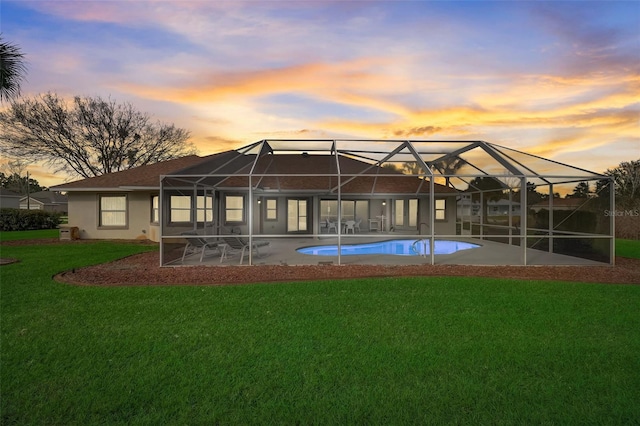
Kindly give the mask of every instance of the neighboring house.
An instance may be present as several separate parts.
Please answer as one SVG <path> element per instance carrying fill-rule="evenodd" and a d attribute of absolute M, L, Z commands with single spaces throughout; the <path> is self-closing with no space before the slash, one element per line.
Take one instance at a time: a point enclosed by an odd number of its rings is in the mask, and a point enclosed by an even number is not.
<path fill-rule="evenodd" d="M 508 216 L 511 209 L 511 215 L 520 215 L 520 203 L 515 201 L 510 201 L 507 199 L 502 199 L 498 200 L 489 200 L 487 203 L 487 216 Z M 479 200 L 471 200 L 471 195 L 466 194 L 459 197 L 457 204 L 457 217 L 460 218 L 472 216 L 480 216 L 481 206 Z"/>
<path fill-rule="evenodd" d="M 164 218 L 166 235 L 176 235 L 187 229 L 206 229 L 215 232 L 232 230 L 243 233 L 249 233 L 248 205 L 253 203 L 253 234 L 304 234 L 323 233 L 326 220 L 337 220 L 339 186 L 343 221 L 349 219 L 361 221 L 361 232 L 378 229 L 410 230 L 414 232 L 428 232 L 429 216 L 429 181 L 378 166 L 352 158 L 340 157 L 339 162 L 342 173 L 369 175 L 345 177 L 340 186 L 335 177 L 319 176 L 326 171 L 325 166 L 335 160 L 334 156 L 278 154 L 266 157 L 255 164 L 256 156 L 241 154 L 235 149 L 206 157 L 190 156 L 55 186 L 51 190 L 66 191 L 69 202 L 69 226 L 79 227 L 81 239 L 134 239 L 147 238 L 153 241 L 160 240 L 160 217 Z M 456 202 L 457 190 L 434 183 L 435 230 L 442 234 L 455 234 Z M 248 174 L 251 170 L 264 176 L 255 176 L 250 191 Z M 187 182 L 182 176 L 189 176 L 192 180 Z M 160 204 L 160 190 L 164 200 Z"/>
<path fill-rule="evenodd" d="M 0 208 L 11 208 L 18 209 L 20 206 L 20 201 L 21 195 L 11 191 L 4 188 L 0 188 Z"/>
<path fill-rule="evenodd" d="M 536 204 L 529 206 L 535 213 L 543 209 L 549 210 L 551 202 L 554 211 L 572 211 L 585 206 L 591 206 L 593 202 L 590 202 L 591 198 L 554 198 L 551 200 L 546 200 Z"/>
<path fill-rule="evenodd" d="M 30 194 L 28 200 L 26 196 L 22 196 L 20 200 L 20 209 L 41 210 L 53 212 L 66 213 L 68 210 L 68 197 L 55 191 L 41 191 Z"/>
<path fill-rule="evenodd" d="M 79 228 L 81 239 L 148 239 L 159 242 L 158 200 L 160 176 L 203 161 L 207 158 L 193 155 L 68 183 L 52 187 L 51 191 L 66 191 L 68 198 L 68 224 Z"/>

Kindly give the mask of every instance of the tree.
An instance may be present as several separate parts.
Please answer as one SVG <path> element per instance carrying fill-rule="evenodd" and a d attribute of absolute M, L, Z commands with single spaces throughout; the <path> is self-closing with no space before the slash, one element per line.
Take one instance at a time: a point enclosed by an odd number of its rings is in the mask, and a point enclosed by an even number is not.
<path fill-rule="evenodd" d="M 24 60 L 24 55 L 18 46 L 5 42 L 0 35 L 0 102 L 6 101 L 10 101 L 17 98 L 20 94 L 20 87 L 21 81 L 25 79 L 25 75 L 27 70 Z"/>
<path fill-rule="evenodd" d="M 568 194 L 564 197 L 567 198 L 587 198 L 589 197 L 590 189 L 588 182 L 584 181 L 582 181 L 577 184 L 572 194 Z"/>
<path fill-rule="evenodd" d="M 608 169 L 604 174 L 612 177 L 615 188 L 616 198 L 616 204 L 623 208 L 626 207 L 634 207 L 640 205 L 640 160 L 635 160 L 621 163 L 615 169 Z M 607 182 L 603 180 L 596 183 L 596 191 L 599 197 L 604 199 L 605 203 L 608 203 L 609 193 Z"/>
<path fill-rule="evenodd" d="M 403 163 L 402 168 L 403 173 L 410 175 L 415 175 L 428 174 L 428 171 L 424 170 L 418 163 L 417 161 L 411 161 Z"/>
<path fill-rule="evenodd" d="M 0 146 L 13 156 L 52 166 L 56 171 L 88 178 L 196 153 L 194 147 L 188 142 L 189 132 L 173 125 L 152 122 L 149 115 L 139 112 L 129 103 L 119 104 L 110 99 L 105 100 L 100 97 L 75 97 L 71 105 L 54 93 L 48 93 L 34 98 L 13 102 L 8 110 L 0 113 Z"/>
<path fill-rule="evenodd" d="M 0 187 L 14 192 L 23 195 L 47 190 L 47 188 L 40 185 L 37 180 L 16 174 L 7 175 L 3 172 L 0 172 Z M 28 186 L 28 192 L 27 189 L 27 184 Z"/>
<path fill-rule="evenodd" d="M 448 157 L 434 163 L 435 168 L 440 171 L 440 173 L 445 175 L 445 185 L 450 187 L 450 175 L 454 175 L 460 168 L 466 164 L 466 161 L 459 157 Z"/>
<path fill-rule="evenodd" d="M 527 207 L 528 206 L 534 205 L 544 201 L 548 200 L 549 196 L 545 194 L 538 192 L 535 183 L 531 182 L 527 182 L 526 185 Z M 519 202 L 521 190 L 513 190 L 513 199 Z M 554 198 L 558 198 L 560 194 L 554 194 Z"/>
<path fill-rule="evenodd" d="M 38 181 L 27 176 L 27 162 L 20 159 L 18 159 L 4 164 L 0 173 L 0 187 L 7 189 L 22 195 L 46 190 L 46 188 L 41 186 Z"/>
<path fill-rule="evenodd" d="M 396 164 L 392 163 L 384 163 L 380 166 L 383 168 L 394 171 L 395 172 L 400 172 L 399 168 Z"/>

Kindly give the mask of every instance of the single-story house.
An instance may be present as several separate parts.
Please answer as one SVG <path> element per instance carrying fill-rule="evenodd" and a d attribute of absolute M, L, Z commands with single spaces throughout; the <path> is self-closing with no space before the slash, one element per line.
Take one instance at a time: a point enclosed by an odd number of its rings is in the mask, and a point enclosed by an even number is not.
<path fill-rule="evenodd" d="M 0 208 L 9 208 L 18 209 L 20 206 L 20 200 L 22 196 L 19 194 L 4 188 L 0 188 Z"/>
<path fill-rule="evenodd" d="M 69 226 L 78 227 L 82 239 L 147 239 L 160 242 L 161 264 L 166 264 L 165 254 L 185 245 L 185 232 L 201 234 L 204 239 L 230 233 L 267 240 L 291 236 L 317 238 L 324 234 L 338 239 L 357 223 L 358 233 L 394 232 L 396 236 L 411 239 L 415 234 L 434 242 L 437 238 L 457 238 L 465 228 L 458 215 L 458 200 L 466 195 L 518 191 L 520 197 L 509 202 L 494 202 L 488 214 L 512 214 L 521 225 L 518 230 L 510 229 L 508 243 L 519 242 L 522 264 L 527 264 L 527 217 L 519 206 L 527 204 L 527 185 L 545 186 L 550 194 L 556 185 L 581 181 L 610 179 L 604 176 L 504 147 L 480 141 L 338 140 L 299 140 L 279 139 L 259 141 L 243 147 L 203 157 L 190 156 L 60 185 L 51 189 L 68 193 Z M 470 227 L 465 237 L 504 242 L 504 233 L 491 234 L 494 228 Z M 597 256 L 612 259 L 613 245 L 612 225 L 597 238 L 608 240 L 609 248 L 594 247 Z M 500 182 L 500 188 L 467 190 L 474 179 L 488 177 Z M 572 239 L 584 238 L 577 229 Z M 549 229 L 549 237 L 554 237 L 554 229 Z"/>
<path fill-rule="evenodd" d="M 249 233 L 248 204 L 253 203 L 253 234 L 311 234 L 324 232 L 327 223 L 338 219 L 338 193 L 340 193 L 340 215 L 342 222 L 349 219 L 359 222 L 359 230 L 400 230 L 427 231 L 428 223 L 430 181 L 352 158 L 339 155 L 337 165 L 345 178 L 339 185 L 334 175 L 335 155 L 281 154 L 259 158 L 233 150 L 204 157 L 190 156 L 55 186 L 54 191 L 67 191 L 69 203 L 69 225 L 78 227 L 82 239 L 135 239 L 146 238 L 157 242 L 160 238 L 160 217 L 164 218 L 164 232 L 168 235 L 178 235 L 186 230 L 203 229 L 213 232 Z M 435 199 L 435 231 L 445 234 L 455 233 L 455 198 L 459 191 L 441 184 L 433 184 Z M 163 202 L 159 199 L 161 178 L 164 183 Z M 197 185 L 184 179 L 202 175 L 207 177 L 195 179 Z M 251 171 L 255 180 L 250 186 L 248 176 Z"/>
<path fill-rule="evenodd" d="M 229 151 L 209 157 L 206 161 L 180 171 L 163 177 L 165 235 L 176 235 L 189 229 L 205 229 L 214 233 L 233 231 L 240 234 L 273 235 L 322 234 L 327 222 L 355 220 L 362 231 L 385 230 L 425 232 L 429 230 L 430 193 L 432 185 L 428 180 L 348 156 L 317 153 L 258 155 L 246 154 L 236 151 Z M 434 183 L 435 232 L 442 234 L 455 234 L 456 206 L 457 189 Z M 253 216 L 249 217 L 250 207 Z"/>
<path fill-rule="evenodd" d="M 20 209 L 41 210 L 53 212 L 66 213 L 68 209 L 68 198 L 67 196 L 55 191 L 41 191 L 30 194 L 28 199 L 25 195 L 20 200 Z"/>
<path fill-rule="evenodd" d="M 512 215 L 520 215 L 520 203 L 514 200 L 502 199 L 497 200 L 487 200 L 487 216 L 508 216 L 510 209 Z M 471 197 L 468 193 L 460 197 L 457 203 L 457 212 L 458 218 L 474 216 L 479 216 L 481 213 L 481 203 L 477 200 L 471 200 Z"/>

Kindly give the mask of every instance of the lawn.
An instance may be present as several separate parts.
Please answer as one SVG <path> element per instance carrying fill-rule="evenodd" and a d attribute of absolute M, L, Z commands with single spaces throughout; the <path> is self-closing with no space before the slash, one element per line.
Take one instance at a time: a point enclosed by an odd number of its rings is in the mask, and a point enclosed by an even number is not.
<path fill-rule="evenodd" d="M 616 256 L 620 256 L 624 257 L 640 259 L 640 241 L 638 240 L 620 239 L 616 239 Z"/>
<path fill-rule="evenodd" d="M 54 282 L 50 277 L 59 271 L 107 261 L 152 248 L 121 243 L 100 242 L 78 244 L 2 247 L 2 257 L 20 258 L 21 262 L 0 267 L 1 349 L 1 424 L 345 424 L 467 423 L 478 424 L 632 424 L 640 417 L 640 287 L 633 286 L 464 278 L 395 278 L 215 287 L 131 287 L 115 288 L 75 287 Z"/>

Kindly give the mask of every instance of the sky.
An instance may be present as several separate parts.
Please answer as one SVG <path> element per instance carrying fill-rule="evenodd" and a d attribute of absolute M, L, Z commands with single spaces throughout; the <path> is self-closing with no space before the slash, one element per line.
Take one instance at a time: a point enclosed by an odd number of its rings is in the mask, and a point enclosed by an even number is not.
<path fill-rule="evenodd" d="M 326 138 L 483 140 L 601 173 L 625 161 L 640 159 L 640 1 L 282 1 L 96 0 L 92 1 L 4 0 L 0 1 L 0 30 L 5 41 L 19 45 L 26 57 L 28 72 L 21 96 L 31 97 L 51 91 L 65 97 L 98 95 L 129 103 L 158 120 L 188 129 L 200 156 L 236 148 L 267 138 Z M 42 185 L 51 186 L 71 180 L 41 166 L 32 164 L 28 170 Z"/>

